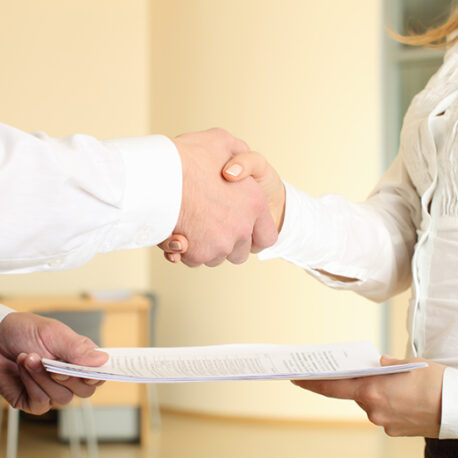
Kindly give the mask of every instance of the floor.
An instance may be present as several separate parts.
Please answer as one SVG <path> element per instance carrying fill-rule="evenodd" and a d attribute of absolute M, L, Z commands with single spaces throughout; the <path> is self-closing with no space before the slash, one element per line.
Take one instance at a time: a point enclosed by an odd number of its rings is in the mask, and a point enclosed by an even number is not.
<path fill-rule="evenodd" d="M 142 451 L 138 444 L 122 443 L 100 444 L 100 458 L 233 458 L 310 457 L 317 458 L 407 458 L 422 457 L 423 447 L 423 440 L 419 438 L 390 438 L 384 435 L 382 431 L 374 427 L 326 426 L 313 426 L 300 424 L 262 423 L 251 421 L 235 421 L 204 418 L 169 413 L 163 415 L 162 431 L 153 433 L 151 449 Z M 57 441 L 55 424 L 21 421 L 18 458 L 70 458 L 68 446 Z M 2 434 L 2 447 L 0 457 L 4 456 L 4 434 Z"/>

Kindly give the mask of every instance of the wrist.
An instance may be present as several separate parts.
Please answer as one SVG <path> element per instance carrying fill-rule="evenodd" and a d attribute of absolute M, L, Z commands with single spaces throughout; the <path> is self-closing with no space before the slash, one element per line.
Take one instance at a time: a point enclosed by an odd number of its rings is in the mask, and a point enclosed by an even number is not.
<path fill-rule="evenodd" d="M 190 167 L 189 162 L 189 156 L 186 152 L 185 146 L 179 139 L 175 138 L 170 138 L 176 149 L 178 153 L 181 163 L 182 184 L 181 193 L 181 197 L 180 206 L 176 223 L 173 233 L 181 232 L 185 235 L 182 231 L 185 226 L 186 214 L 186 205 L 185 201 L 186 197 L 190 194 L 189 189 L 189 180 L 187 179 Z"/>

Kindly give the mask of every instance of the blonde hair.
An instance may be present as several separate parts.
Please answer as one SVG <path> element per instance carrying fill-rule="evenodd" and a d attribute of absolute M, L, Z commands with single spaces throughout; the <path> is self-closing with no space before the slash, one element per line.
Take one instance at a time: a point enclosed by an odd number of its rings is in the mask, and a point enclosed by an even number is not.
<path fill-rule="evenodd" d="M 458 31 L 458 5 L 451 13 L 447 21 L 439 26 L 428 29 L 426 32 L 418 34 L 407 35 L 407 36 L 398 34 L 394 32 L 390 31 L 390 35 L 399 42 L 410 45 L 419 46 L 423 46 L 435 48 L 450 46 L 458 42 L 458 34 L 454 35 L 452 39 L 448 38 L 453 32 Z"/>

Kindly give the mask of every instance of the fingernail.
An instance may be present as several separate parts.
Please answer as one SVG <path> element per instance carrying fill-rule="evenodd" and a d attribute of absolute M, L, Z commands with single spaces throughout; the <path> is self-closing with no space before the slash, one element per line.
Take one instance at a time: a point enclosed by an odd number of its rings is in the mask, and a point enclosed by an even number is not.
<path fill-rule="evenodd" d="M 56 381 L 60 382 L 67 381 L 70 377 L 66 375 L 62 374 L 54 374 L 50 376 Z"/>
<path fill-rule="evenodd" d="M 170 248 L 175 251 L 180 251 L 182 250 L 182 246 L 180 242 L 178 241 L 171 241 L 169 245 Z"/>
<path fill-rule="evenodd" d="M 17 357 L 17 362 L 23 363 L 25 359 L 27 356 L 27 354 L 22 352 L 23 353 L 20 353 Z"/>
<path fill-rule="evenodd" d="M 92 357 L 98 354 L 98 349 L 96 348 L 90 348 L 85 354 L 85 356 L 90 357 Z"/>
<path fill-rule="evenodd" d="M 84 379 L 84 382 L 89 385 L 94 385 L 100 382 L 98 381 L 100 380 L 90 379 Z"/>
<path fill-rule="evenodd" d="M 225 173 L 230 175 L 236 177 L 242 172 L 243 168 L 238 164 L 234 164 L 226 170 Z"/>

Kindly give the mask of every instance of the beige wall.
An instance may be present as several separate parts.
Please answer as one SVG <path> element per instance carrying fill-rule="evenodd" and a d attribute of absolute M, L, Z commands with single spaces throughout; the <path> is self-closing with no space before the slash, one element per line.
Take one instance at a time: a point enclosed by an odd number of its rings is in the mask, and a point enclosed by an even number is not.
<path fill-rule="evenodd" d="M 315 195 L 327 192 L 341 193 L 352 199 L 363 199 L 377 180 L 380 160 L 380 0 L 328 0 L 321 2 L 307 0 L 81 0 L 72 3 L 58 0 L 12 0 L 3 2 L 0 18 L 0 120 L 25 130 L 42 129 L 55 136 L 81 132 L 103 137 L 147 134 L 152 131 L 173 135 L 186 131 L 221 125 L 249 142 L 252 147 L 264 153 L 285 179 Z M 379 307 L 353 295 L 328 290 L 295 267 L 281 261 L 259 262 L 254 257 L 244 266 L 225 265 L 217 269 L 202 268 L 193 270 L 164 263 L 158 250 L 142 250 L 98 256 L 86 266 L 71 272 L 0 277 L 0 293 L 72 292 L 87 288 L 124 287 L 143 289 L 148 287 L 159 293 L 161 304 L 158 326 L 159 345 L 191 345 L 239 342 L 314 343 L 366 338 L 380 342 Z M 362 414 L 350 403 L 321 399 L 285 383 L 237 383 L 160 387 L 164 406 L 236 415 L 302 418 L 363 418 Z"/>
<path fill-rule="evenodd" d="M 288 181 L 314 195 L 329 192 L 341 193 L 352 199 L 364 199 L 379 175 L 380 153 L 380 57 L 381 33 L 380 2 L 375 0 L 324 1 L 300 0 L 191 0 L 157 0 L 153 21 L 156 37 L 154 50 L 153 129 L 172 135 L 186 131 L 222 125 L 263 153 Z M 380 343 L 379 307 L 351 294 L 328 290 L 297 268 L 281 261 L 259 262 L 254 258 L 241 267 L 226 265 L 217 269 L 202 268 L 191 270 L 181 266 L 164 265 L 159 253 L 155 253 L 152 286 L 161 296 L 159 345 L 221 344 L 231 342 L 316 343 L 366 338 Z M 168 406 L 226 414 L 302 418 L 363 418 L 362 414 L 350 403 L 326 400 L 299 390 L 286 383 L 234 383 L 161 387 L 162 402 Z"/>
<path fill-rule="evenodd" d="M 150 87 L 151 75 L 150 58 L 150 6 L 148 0 L 80 0 L 76 1 L 46 0 L 2 0 L 0 11 L 0 60 L 2 64 L 0 75 L 0 121 L 27 131 L 42 130 L 55 137 L 75 133 L 84 133 L 94 135 L 99 138 L 147 134 L 150 130 Z M 139 250 L 98 256 L 86 266 L 67 272 L 26 275 L 0 276 L 0 294 L 11 293 L 31 294 L 39 292 L 72 292 L 90 288 L 108 288 L 125 287 L 143 289 L 149 286 L 149 250 Z"/>

